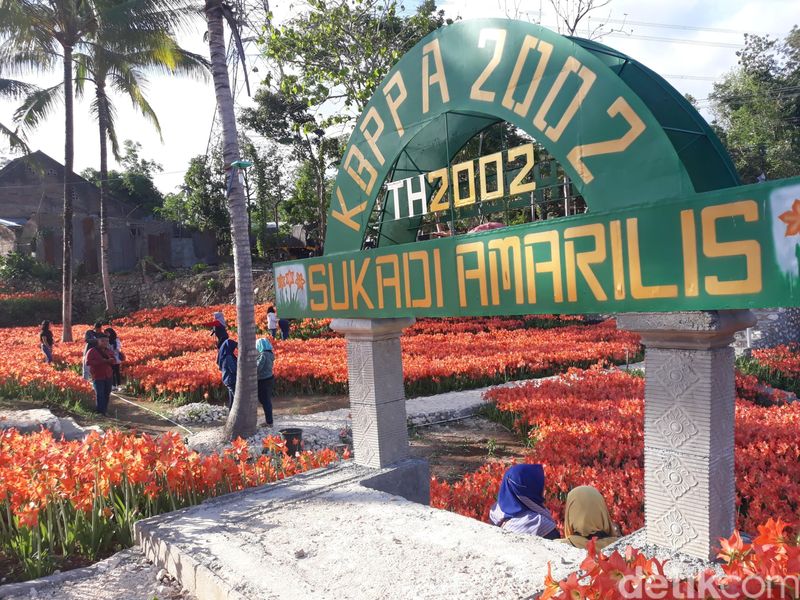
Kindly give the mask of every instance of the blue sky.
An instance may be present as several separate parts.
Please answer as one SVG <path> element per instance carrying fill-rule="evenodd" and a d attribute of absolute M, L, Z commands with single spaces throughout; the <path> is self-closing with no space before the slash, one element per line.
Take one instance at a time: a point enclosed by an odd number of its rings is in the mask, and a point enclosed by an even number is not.
<path fill-rule="evenodd" d="M 607 27 L 617 30 L 602 39 L 604 43 L 630 55 L 664 76 L 681 92 L 688 92 L 702 101 L 712 89 L 712 79 L 720 77 L 736 66 L 736 46 L 742 45 L 744 31 L 783 37 L 800 18 L 797 0 L 762 0 L 757 2 L 740 0 L 612 0 L 609 4 L 593 13 L 592 26 L 608 19 Z M 212 83 L 152 76 L 149 88 L 149 98 L 161 121 L 163 142 L 149 124 L 131 108 L 127 100 L 117 98 L 117 129 L 120 140 L 129 138 L 142 142 L 142 156 L 159 161 L 165 170 L 155 180 L 161 191 L 173 191 L 181 181 L 189 159 L 206 151 L 214 110 Z M 548 0 L 439 0 L 438 4 L 451 17 L 473 18 L 507 16 L 536 21 L 555 30 L 556 19 Z M 77 171 L 98 165 L 99 145 L 97 129 L 88 111 L 88 101 L 76 102 L 75 115 L 76 136 L 75 155 Z M 31 139 L 31 147 L 40 149 L 59 160 L 63 160 L 63 112 L 59 109 Z M 192 51 L 208 54 L 200 26 L 180 37 L 182 45 Z M 273 0 L 272 6 L 278 21 L 284 19 L 301 3 L 296 0 Z M 10 123 L 15 104 L 0 101 L 0 121 Z M 26 78 L 42 85 L 53 85 L 58 79 L 58 73 Z M 238 96 L 240 106 L 249 102 L 243 90 Z M 248 53 L 257 53 L 257 48 L 251 47 Z M 672 42 L 654 38 L 671 38 Z"/>

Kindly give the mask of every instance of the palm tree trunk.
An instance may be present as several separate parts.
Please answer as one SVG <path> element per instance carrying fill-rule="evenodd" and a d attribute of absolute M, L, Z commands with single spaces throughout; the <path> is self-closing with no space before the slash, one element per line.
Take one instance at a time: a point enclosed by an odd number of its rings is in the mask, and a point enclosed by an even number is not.
<path fill-rule="evenodd" d="M 230 216 L 236 291 L 236 303 L 239 352 L 237 379 L 234 402 L 225 427 L 225 434 L 228 439 L 249 437 L 255 433 L 257 414 L 256 381 L 255 319 L 252 271 L 249 237 L 247 207 L 236 169 L 231 169 L 228 176 L 232 178 L 228 200 L 228 208 Z M 220 0 L 206 0 L 205 10 L 208 26 L 208 37 L 217 104 L 222 126 L 224 163 L 227 167 L 240 158 L 233 100 L 231 94 L 226 59 L 222 10 Z"/>
<path fill-rule="evenodd" d="M 72 47 L 64 45 L 63 67 L 65 114 L 65 141 L 63 219 L 62 305 L 62 341 L 67 342 L 72 341 L 72 267 L 73 217 L 73 155 L 74 141 L 73 108 L 72 55 Z"/>
<path fill-rule="evenodd" d="M 115 308 L 110 278 L 108 254 L 109 250 L 109 241 L 106 208 L 106 203 L 109 194 L 108 181 L 107 147 L 108 109 L 108 101 L 105 91 L 104 82 L 97 82 L 96 93 L 98 104 L 98 118 L 100 137 L 100 233 L 101 275 L 106 305 L 106 313 L 111 314 L 115 312 Z"/>

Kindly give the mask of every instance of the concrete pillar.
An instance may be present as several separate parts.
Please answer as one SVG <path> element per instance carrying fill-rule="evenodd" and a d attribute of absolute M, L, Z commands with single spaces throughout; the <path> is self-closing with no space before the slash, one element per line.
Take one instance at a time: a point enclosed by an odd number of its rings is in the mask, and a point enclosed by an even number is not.
<path fill-rule="evenodd" d="M 704 559 L 712 558 L 719 539 L 731 535 L 735 525 L 734 434 L 735 393 L 733 335 L 737 331 L 753 325 L 755 319 L 750 311 L 725 311 L 621 314 L 618 318 L 618 327 L 640 333 L 645 347 L 645 368 L 646 374 L 644 440 L 645 448 L 645 517 L 647 542 Z"/>
<path fill-rule="evenodd" d="M 400 338 L 403 329 L 416 323 L 414 318 L 394 318 L 390 319 L 333 319 L 330 328 L 345 335 L 347 346 L 349 391 L 352 419 L 354 458 L 357 464 L 375 468 L 383 468 L 409 458 L 409 450 Z"/>

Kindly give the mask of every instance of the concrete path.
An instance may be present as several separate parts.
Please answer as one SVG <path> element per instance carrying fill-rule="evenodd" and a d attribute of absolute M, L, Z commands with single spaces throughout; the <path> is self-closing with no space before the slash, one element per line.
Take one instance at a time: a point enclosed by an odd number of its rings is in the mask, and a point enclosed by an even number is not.
<path fill-rule="evenodd" d="M 0 600 L 29 600 L 33 599 L 50 600 L 151 600 L 197 600 L 194 596 L 183 590 L 179 584 L 164 571 L 146 559 L 138 548 L 133 548 L 118 553 L 107 559 L 89 566 L 22 583 L 0 586 Z"/>
<path fill-rule="evenodd" d="M 149 558 L 165 568 L 200 600 L 323 599 L 445 599 L 528 598 L 542 589 L 549 561 L 557 578 L 577 568 L 585 553 L 567 545 L 507 532 L 474 520 L 360 486 L 360 481 L 375 472 L 349 463 L 295 477 L 280 483 L 221 497 L 191 508 L 137 523 L 136 539 Z"/>

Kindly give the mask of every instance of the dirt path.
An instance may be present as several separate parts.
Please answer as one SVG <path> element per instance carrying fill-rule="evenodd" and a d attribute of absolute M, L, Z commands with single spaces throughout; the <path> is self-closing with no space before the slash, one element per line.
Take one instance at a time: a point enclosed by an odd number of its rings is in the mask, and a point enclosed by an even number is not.
<path fill-rule="evenodd" d="M 411 451 L 413 456 L 426 459 L 430 462 L 431 475 L 451 483 L 491 461 L 506 461 L 512 458 L 522 456 L 528 449 L 518 436 L 501 425 L 482 417 L 471 418 L 440 425 L 415 428 L 409 432 Z"/>

